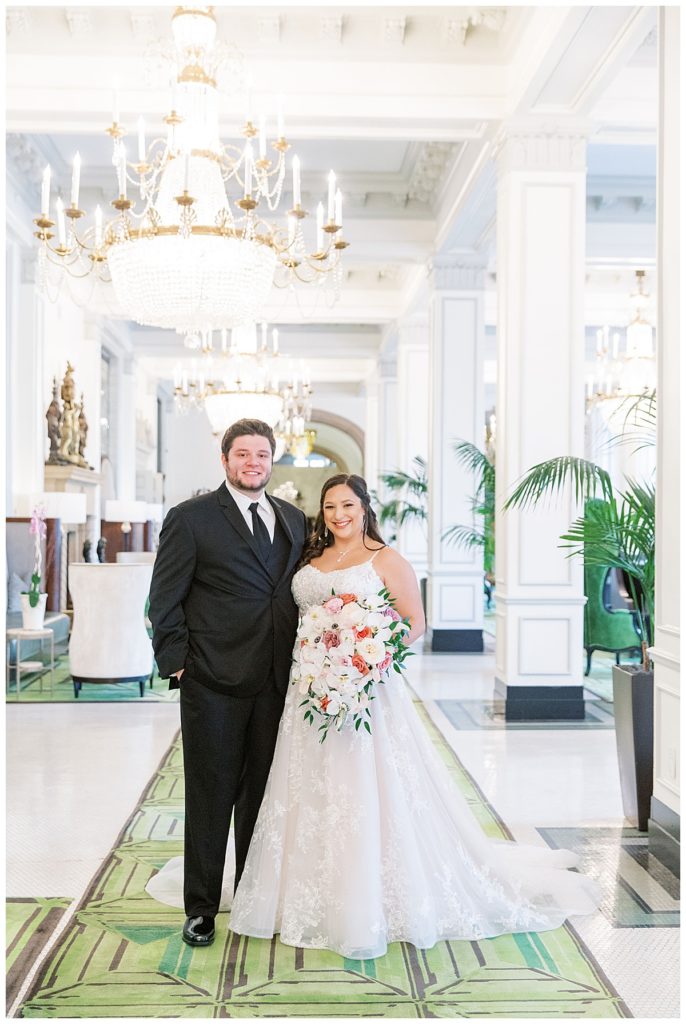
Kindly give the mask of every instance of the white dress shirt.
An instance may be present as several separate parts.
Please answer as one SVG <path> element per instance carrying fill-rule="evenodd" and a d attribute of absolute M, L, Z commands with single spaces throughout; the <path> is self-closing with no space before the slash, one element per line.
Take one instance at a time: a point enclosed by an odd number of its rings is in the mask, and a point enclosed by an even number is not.
<path fill-rule="evenodd" d="M 258 514 L 267 528 L 271 540 L 273 543 L 276 517 L 272 506 L 263 491 L 259 498 L 252 497 L 243 493 L 225 481 L 227 489 L 235 501 L 251 533 L 253 532 L 252 515 L 249 506 L 257 500 L 258 506 Z"/>

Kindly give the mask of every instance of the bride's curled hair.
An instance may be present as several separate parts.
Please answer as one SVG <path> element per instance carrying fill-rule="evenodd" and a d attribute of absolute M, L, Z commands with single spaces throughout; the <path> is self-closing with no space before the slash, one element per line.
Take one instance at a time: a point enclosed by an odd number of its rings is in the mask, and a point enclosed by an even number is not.
<path fill-rule="evenodd" d="M 364 525 L 363 542 L 365 547 L 368 538 L 381 544 L 386 545 L 379 531 L 377 516 L 372 506 L 366 482 L 361 476 L 354 474 L 337 474 L 326 481 L 323 486 L 320 497 L 320 506 L 313 530 L 306 543 L 297 568 L 300 568 L 321 555 L 326 548 L 334 544 L 334 537 L 326 527 L 323 512 L 323 506 L 326 494 L 331 488 L 341 485 L 347 485 L 361 501 L 364 515 Z"/>

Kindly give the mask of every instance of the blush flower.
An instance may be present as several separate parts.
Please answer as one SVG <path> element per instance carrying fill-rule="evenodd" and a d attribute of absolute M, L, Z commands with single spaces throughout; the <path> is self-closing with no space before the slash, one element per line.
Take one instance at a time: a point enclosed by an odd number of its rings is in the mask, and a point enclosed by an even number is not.
<path fill-rule="evenodd" d="M 325 602 L 323 607 L 331 614 L 338 614 L 342 609 L 344 605 L 343 599 L 333 596 Z"/>
<path fill-rule="evenodd" d="M 327 650 L 339 647 L 341 642 L 339 633 L 335 630 L 324 630 L 322 633 L 322 640 Z"/>
<path fill-rule="evenodd" d="M 365 676 L 369 674 L 369 668 L 364 658 L 359 654 L 354 654 L 351 659 L 351 663 L 361 675 Z"/>

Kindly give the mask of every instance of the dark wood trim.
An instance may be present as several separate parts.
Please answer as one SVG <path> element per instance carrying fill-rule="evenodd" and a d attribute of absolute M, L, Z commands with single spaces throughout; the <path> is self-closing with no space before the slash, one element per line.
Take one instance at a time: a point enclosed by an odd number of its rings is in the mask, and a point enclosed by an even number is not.
<path fill-rule="evenodd" d="M 61 520 L 56 518 L 47 518 L 46 523 L 46 550 L 45 561 L 46 565 L 45 584 L 48 597 L 46 607 L 48 611 L 60 612 L 61 570 L 62 530 Z"/>

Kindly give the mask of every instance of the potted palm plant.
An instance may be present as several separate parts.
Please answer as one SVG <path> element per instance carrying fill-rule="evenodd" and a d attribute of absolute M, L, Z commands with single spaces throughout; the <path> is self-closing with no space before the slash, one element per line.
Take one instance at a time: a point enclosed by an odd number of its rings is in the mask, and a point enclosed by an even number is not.
<path fill-rule="evenodd" d="M 476 475 L 476 491 L 470 502 L 475 524 L 481 519 L 481 525 L 455 525 L 445 531 L 442 538 L 468 548 L 483 547 L 484 573 L 490 605 L 490 591 L 494 583 L 495 539 L 495 464 L 493 447 L 488 445 L 485 453 L 472 443 L 463 439 L 454 443 L 453 450 L 459 462 Z"/>
<path fill-rule="evenodd" d="M 416 455 L 413 459 L 413 468 L 409 473 L 399 469 L 380 474 L 379 479 L 392 496 L 385 501 L 381 501 L 376 493 L 372 495 L 379 508 L 378 516 L 380 525 L 387 530 L 390 544 L 397 540 L 398 530 L 404 525 L 413 521 L 418 522 L 424 529 L 427 519 L 428 481 L 428 470 L 426 460 Z M 426 577 L 421 577 L 420 582 L 420 589 L 424 609 L 426 614 Z"/>
<path fill-rule="evenodd" d="M 587 564 L 624 570 L 634 604 L 642 649 L 642 664 L 613 666 L 613 691 L 615 724 L 623 805 L 626 817 L 641 830 L 647 830 L 653 779 L 653 673 L 647 650 L 653 644 L 655 587 L 655 488 L 653 483 L 630 480 L 621 492 L 615 489 L 608 473 L 595 463 L 579 458 L 563 456 L 536 465 L 527 473 L 506 502 L 505 509 L 534 507 L 543 497 L 559 494 L 568 484 L 572 484 L 577 503 L 585 502 L 584 511 L 561 538 L 571 557 L 582 556 Z"/>
<path fill-rule="evenodd" d="M 379 521 L 381 525 L 391 529 L 389 540 L 393 543 L 397 538 L 397 532 L 405 524 L 414 520 L 424 525 L 427 518 L 427 504 L 428 486 L 427 463 L 420 455 L 413 458 L 413 469 L 409 473 L 399 469 L 381 474 L 379 479 L 392 496 L 384 502 L 375 495 L 379 506 Z"/>

